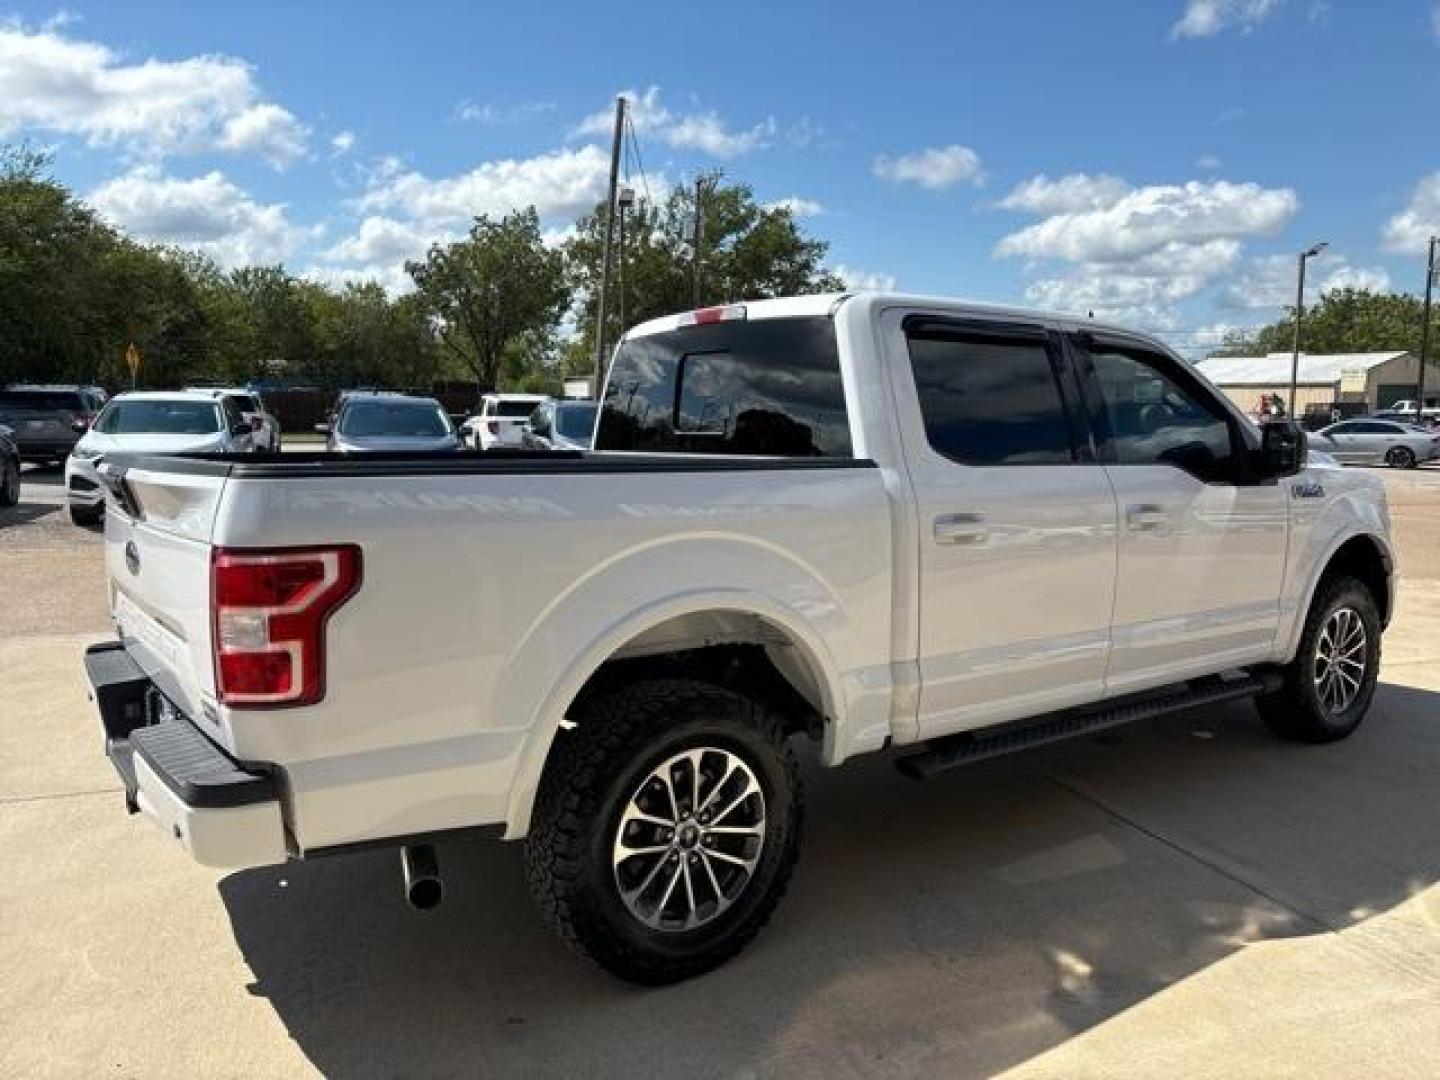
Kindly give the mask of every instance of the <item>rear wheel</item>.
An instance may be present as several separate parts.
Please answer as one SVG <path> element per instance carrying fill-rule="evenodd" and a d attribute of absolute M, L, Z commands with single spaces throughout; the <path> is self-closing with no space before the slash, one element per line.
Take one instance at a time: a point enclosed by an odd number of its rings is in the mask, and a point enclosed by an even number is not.
<path fill-rule="evenodd" d="M 768 920 L 785 889 L 798 852 L 802 817 L 801 783 L 780 719 L 764 704 L 732 690 L 687 678 L 638 682 L 598 695 L 571 710 L 576 729 L 560 736 L 540 791 L 526 852 L 527 878 L 544 918 L 573 949 L 620 978 L 643 984 L 671 983 L 709 971 L 738 953 Z"/>
<path fill-rule="evenodd" d="M 9 507 L 15 506 L 19 501 L 21 489 L 20 468 L 18 459 L 11 458 L 5 460 L 0 470 L 0 506 Z"/>
<path fill-rule="evenodd" d="M 1385 460 L 1390 467 L 1401 468 L 1415 468 L 1417 461 L 1414 452 L 1405 447 L 1394 447 L 1387 452 Z"/>
<path fill-rule="evenodd" d="M 90 526 L 98 524 L 102 519 L 103 507 L 98 505 L 93 507 L 71 504 L 69 508 L 69 515 L 72 523 L 82 526 Z"/>
<path fill-rule="evenodd" d="M 1381 645 L 1381 623 L 1375 599 L 1363 582 L 1349 577 L 1337 577 L 1323 583 L 1310 610 L 1295 659 L 1284 669 L 1284 686 L 1279 691 L 1255 699 L 1260 716 L 1277 735 L 1295 741 L 1323 743 L 1345 738 L 1357 728 L 1371 704 L 1377 684 Z"/>

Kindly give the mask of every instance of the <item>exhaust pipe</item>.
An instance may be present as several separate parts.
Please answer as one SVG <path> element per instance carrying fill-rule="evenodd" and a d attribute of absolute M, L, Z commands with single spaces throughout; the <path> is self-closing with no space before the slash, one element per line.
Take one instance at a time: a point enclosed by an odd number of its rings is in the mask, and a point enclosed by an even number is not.
<path fill-rule="evenodd" d="M 438 906 L 443 898 L 443 883 L 440 875 L 436 851 L 431 844 L 406 845 L 401 850 L 402 870 L 405 895 L 411 906 L 422 911 L 431 910 Z"/>

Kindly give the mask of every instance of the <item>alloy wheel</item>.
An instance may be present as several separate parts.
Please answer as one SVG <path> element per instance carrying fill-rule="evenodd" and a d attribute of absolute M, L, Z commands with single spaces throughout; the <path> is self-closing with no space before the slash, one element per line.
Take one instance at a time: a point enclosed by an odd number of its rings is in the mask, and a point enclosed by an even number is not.
<path fill-rule="evenodd" d="M 691 931 L 711 922 L 732 906 L 745 891 L 755 873 L 766 839 L 766 805 L 763 791 L 753 770 L 739 755 L 727 749 L 709 746 L 684 750 L 662 761 L 642 780 L 623 807 L 616 828 L 612 854 L 613 876 L 621 898 L 630 914 L 651 930 L 667 932 Z"/>
<path fill-rule="evenodd" d="M 1317 696 L 1323 708 L 1332 715 L 1343 713 L 1357 698 L 1364 683 L 1368 658 L 1368 639 L 1364 623 L 1358 612 L 1348 606 L 1338 608 L 1329 615 L 1317 640 L 1314 667 L 1314 680 Z"/>

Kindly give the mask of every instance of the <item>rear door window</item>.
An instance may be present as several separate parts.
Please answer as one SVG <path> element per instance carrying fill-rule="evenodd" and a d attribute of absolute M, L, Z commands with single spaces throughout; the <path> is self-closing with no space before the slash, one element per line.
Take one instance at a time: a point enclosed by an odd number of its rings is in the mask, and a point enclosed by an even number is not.
<path fill-rule="evenodd" d="M 907 334 L 911 364 L 928 442 L 936 452 L 958 463 L 973 466 L 1070 464 L 1075 458 L 1071 429 L 1057 375 L 1055 357 L 1044 336 L 1010 337 L 953 330 L 920 328 Z"/>
<path fill-rule="evenodd" d="M 682 328 L 629 340 L 618 350 L 607 385 L 596 435 L 596 449 L 606 450 L 804 457 L 851 457 L 852 445 L 833 322 L 820 317 L 728 321 Z"/>

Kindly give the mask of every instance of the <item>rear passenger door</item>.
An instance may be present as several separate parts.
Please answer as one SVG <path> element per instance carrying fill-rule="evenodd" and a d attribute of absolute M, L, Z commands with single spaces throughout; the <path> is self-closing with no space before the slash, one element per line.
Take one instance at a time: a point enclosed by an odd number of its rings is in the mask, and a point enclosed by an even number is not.
<path fill-rule="evenodd" d="M 1275 481 L 1251 482 L 1245 473 L 1259 435 L 1179 360 L 1133 338 L 1083 333 L 1071 338 L 1098 449 L 1115 492 L 1119 511 L 1119 555 L 1107 690 L 1118 694 L 1269 658 L 1277 630 L 1288 526 L 1288 486 Z"/>
<path fill-rule="evenodd" d="M 920 734 L 926 738 L 1095 700 L 1103 696 L 1116 562 L 1116 508 L 1106 472 L 1094 457 L 1060 339 L 1043 324 L 972 321 L 942 316 L 892 312 L 883 325 L 904 451 L 918 513 Z"/>

